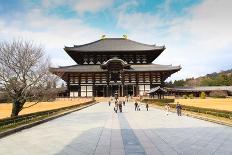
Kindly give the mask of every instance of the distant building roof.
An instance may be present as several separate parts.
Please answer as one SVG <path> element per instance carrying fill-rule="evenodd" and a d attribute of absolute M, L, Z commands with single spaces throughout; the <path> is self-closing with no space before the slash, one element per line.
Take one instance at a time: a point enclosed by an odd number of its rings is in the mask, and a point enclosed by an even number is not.
<path fill-rule="evenodd" d="M 79 51 L 83 52 L 87 51 L 87 52 L 91 51 L 94 52 L 113 51 L 121 52 L 130 51 L 145 51 L 160 50 L 164 50 L 165 48 L 165 46 L 161 46 L 151 45 L 141 43 L 127 39 L 123 38 L 104 38 L 106 39 L 101 39 L 87 44 L 79 45 L 74 45 L 74 47 L 64 47 L 65 51 Z"/>
<path fill-rule="evenodd" d="M 232 92 L 232 86 L 201 86 L 199 87 L 179 87 L 171 88 L 171 90 L 177 91 L 188 92 L 192 92 L 207 91 L 215 91 L 217 90 L 228 91 Z"/>
<path fill-rule="evenodd" d="M 148 94 L 152 94 L 158 92 L 164 92 L 162 93 L 168 92 L 163 88 L 162 88 L 159 86 L 156 87 L 151 89 L 150 90 L 148 93 Z"/>

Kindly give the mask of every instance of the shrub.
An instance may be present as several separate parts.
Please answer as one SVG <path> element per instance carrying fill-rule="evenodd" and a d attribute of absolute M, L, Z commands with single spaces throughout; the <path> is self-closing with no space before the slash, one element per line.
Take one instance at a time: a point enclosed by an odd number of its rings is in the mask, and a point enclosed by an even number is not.
<path fill-rule="evenodd" d="M 189 97 L 187 95 L 183 95 L 183 98 L 186 99 Z"/>
<path fill-rule="evenodd" d="M 201 92 L 200 97 L 201 99 L 205 99 L 206 97 L 206 96 L 205 92 Z"/>
<path fill-rule="evenodd" d="M 195 98 L 194 97 L 193 94 L 190 94 L 189 97 L 191 99 Z"/>

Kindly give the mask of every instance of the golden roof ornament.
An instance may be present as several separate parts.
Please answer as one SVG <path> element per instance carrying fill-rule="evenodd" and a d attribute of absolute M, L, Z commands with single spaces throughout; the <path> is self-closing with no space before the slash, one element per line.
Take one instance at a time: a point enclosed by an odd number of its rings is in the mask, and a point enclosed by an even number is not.
<path fill-rule="evenodd" d="M 128 39 L 127 35 L 125 33 L 123 36 L 124 39 Z"/>
<path fill-rule="evenodd" d="M 105 39 L 106 35 L 102 35 L 101 38 L 101 39 Z"/>

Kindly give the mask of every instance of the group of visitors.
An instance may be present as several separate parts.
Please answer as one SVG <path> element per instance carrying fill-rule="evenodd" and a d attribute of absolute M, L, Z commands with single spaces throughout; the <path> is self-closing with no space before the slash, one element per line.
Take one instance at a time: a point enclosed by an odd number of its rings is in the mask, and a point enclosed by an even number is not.
<path fill-rule="evenodd" d="M 125 101 L 123 101 L 123 102 L 117 99 L 115 99 L 115 104 L 114 109 L 115 113 L 117 113 L 119 109 L 120 114 L 122 111 L 122 105 L 126 106 L 125 105 Z M 110 100 L 109 102 L 109 107 L 110 105 Z"/>
<path fill-rule="evenodd" d="M 134 104 L 135 108 L 135 111 L 140 111 L 141 110 L 140 105 L 136 100 Z M 149 106 L 147 102 L 146 104 L 146 108 L 148 112 L 148 110 Z"/>
<path fill-rule="evenodd" d="M 181 112 L 182 108 L 180 104 L 178 103 L 180 102 L 177 102 L 176 107 L 177 115 L 180 116 L 181 116 Z M 170 105 L 167 103 L 165 106 L 166 115 L 169 115 L 170 109 Z"/>
<path fill-rule="evenodd" d="M 122 101 L 117 98 L 115 98 L 115 102 L 114 100 L 115 103 L 114 110 L 116 114 L 119 110 L 120 113 L 122 113 L 122 107 L 125 106 L 126 102 L 128 102 L 128 97 L 125 97 L 125 100 Z M 181 104 L 180 106 L 179 102 L 177 102 L 176 107 L 177 115 L 180 116 L 182 115 L 181 111 L 182 109 Z M 135 108 L 135 111 L 139 111 L 141 110 L 141 106 L 140 105 L 137 101 L 137 99 L 134 104 Z M 166 115 L 169 115 L 170 109 L 171 109 L 170 104 L 167 103 L 165 106 Z M 147 111 L 149 110 L 149 105 L 147 102 L 145 106 Z M 112 101 L 113 103 L 113 98 L 110 98 L 110 101 L 108 103 L 110 107 L 111 103 Z"/>

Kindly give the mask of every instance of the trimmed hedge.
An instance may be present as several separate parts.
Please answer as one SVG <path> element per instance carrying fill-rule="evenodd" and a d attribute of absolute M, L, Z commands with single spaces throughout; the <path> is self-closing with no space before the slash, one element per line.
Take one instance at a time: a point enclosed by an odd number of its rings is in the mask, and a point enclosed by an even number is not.
<path fill-rule="evenodd" d="M 213 109 L 207 108 L 196 107 L 192 106 L 182 105 L 181 106 L 183 110 L 195 112 L 200 113 L 212 115 L 214 116 L 227 118 L 232 119 L 232 111 L 222 110 Z M 145 99 L 141 101 L 146 103 L 153 104 L 160 106 L 165 106 L 167 102 L 168 103 L 174 103 L 174 99 L 164 99 L 160 100 L 156 99 Z M 170 104 L 171 109 L 172 108 L 176 108 L 176 104 Z M 172 102 L 168 102 L 170 101 L 172 100 Z M 163 101 L 164 100 L 166 101 Z"/>
<path fill-rule="evenodd" d="M 163 103 L 165 105 L 167 103 L 173 103 L 174 101 L 174 99 L 143 99 L 142 102 L 151 103 Z"/>

